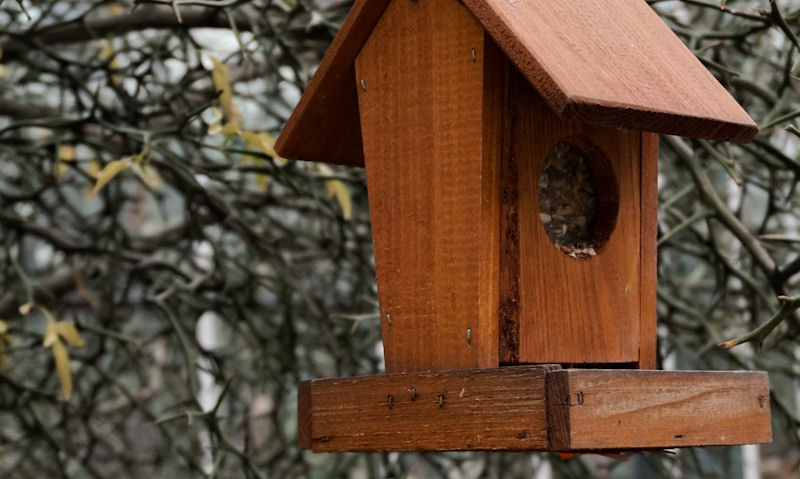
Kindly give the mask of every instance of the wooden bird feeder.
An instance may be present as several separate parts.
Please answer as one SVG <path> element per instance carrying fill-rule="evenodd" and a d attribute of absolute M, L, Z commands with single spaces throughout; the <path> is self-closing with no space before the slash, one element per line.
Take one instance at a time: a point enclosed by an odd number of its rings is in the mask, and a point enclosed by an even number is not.
<path fill-rule="evenodd" d="M 748 142 L 759 128 L 643 0 L 357 0 L 275 147 L 283 157 L 366 167 L 387 374 L 371 377 L 302 381 L 299 386 L 299 445 L 316 451 L 491 450 L 584 451 L 762 443 L 771 441 L 768 379 L 764 372 L 653 372 L 656 365 L 656 266 L 658 133 Z"/>

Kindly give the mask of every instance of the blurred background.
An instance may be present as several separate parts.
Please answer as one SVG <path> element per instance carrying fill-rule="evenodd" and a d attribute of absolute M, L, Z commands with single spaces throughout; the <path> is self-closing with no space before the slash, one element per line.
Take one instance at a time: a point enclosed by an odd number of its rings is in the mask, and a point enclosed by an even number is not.
<path fill-rule="evenodd" d="M 784 314 L 767 337 L 726 351 L 716 344 L 745 335 L 772 317 L 782 307 L 777 295 L 800 295 L 800 152 L 800 68 L 800 0 L 677 0 L 648 2 L 763 128 L 754 142 L 746 145 L 663 138 L 660 161 L 659 270 L 659 365 L 666 369 L 750 369 L 770 372 L 774 444 L 633 454 L 624 460 L 587 455 L 565 461 L 548 454 L 313 454 L 296 448 L 296 382 L 305 378 L 363 375 L 382 371 L 383 362 L 364 170 L 285 161 L 276 156 L 271 146 L 353 2 L 345 0 L 0 0 L 0 478 L 235 478 L 723 478 L 744 479 L 797 477 L 800 460 L 800 315 Z"/>

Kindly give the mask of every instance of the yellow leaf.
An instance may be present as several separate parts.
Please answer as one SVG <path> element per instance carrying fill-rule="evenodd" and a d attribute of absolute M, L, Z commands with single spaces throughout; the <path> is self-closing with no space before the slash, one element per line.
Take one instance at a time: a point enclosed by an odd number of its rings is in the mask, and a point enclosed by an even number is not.
<path fill-rule="evenodd" d="M 48 321 L 47 323 L 46 330 L 43 341 L 43 347 L 50 347 L 57 342 L 59 342 L 58 336 L 58 332 L 55 326 L 56 322 L 54 321 Z"/>
<path fill-rule="evenodd" d="M 104 38 L 100 42 L 100 53 L 99 55 L 100 59 L 104 61 L 109 59 L 114 54 L 114 50 L 111 46 L 111 42 L 110 42 Z"/>
<path fill-rule="evenodd" d="M 72 392 L 72 384 L 69 360 L 69 356 L 66 348 L 60 341 L 56 341 L 52 346 L 52 350 L 57 371 L 59 381 L 61 384 L 63 395 L 66 400 L 70 399 Z"/>
<path fill-rule="evenodd" d="M 149 164 L 134 163 L 132 169 L 150 189 L 156 189 L 162 184 L 161 178 L 156 168 Z"/>
<path fill-rule="evenodd" d="M 66 321 L 59 321 L 54 323 L 54 327 L 57 333 L 66 340 L 68 344 L 72 346 L 79 347 L 84 345 L 83 340 L 77 330 L 73 324 Z"/>
<path fill-rule="evenodd" d="M 97 181 L 94 188 L 93 193 L 96 194 L 109 182 L 118 174 L 131 166 L 131 161 L 127 160 L 116 160 L 109 163 L 97 174 Z"/>
<path fill-rule="evenodd" d="M 349 190 L 343 182 L 339 180 L 328 180 L 326 183 L 326 190 L 329 196 L 336 199 L 341 209 L 343 218 L 347 221 L 351 220 L 352 210 L 352 201 Z"/>
<path fill-rule="evenodd" d="M 98 160 L 94 159 L 88 163 L 87 169 L 86 171 L 88 175 L 92 178 L 96 178 L 101 168 L 100 167 L 100 163 Z"/>
<path fill-rule="evenodd" d="M 74 147 L 69 145 L 60 145 L 58 148 L 57 158 L 62 161 L 66 161 L 68 162 L 74 160 L 76 155 Z"/>
<path fill-rule="evenodd" d="M 16 340 L 8 334 L 8 324 L 4 321 L 0 320 L 0 366 L 5 366 L 7 362 L 6 346 L 15 344 Z"/>
<path fill-rule="evenodd" d="M 246 142 L 249 148 L 257 149 L 269 156 L 286 161 L 277 154 L 274 149 L 274 145 L 276 141 L 274 137 L 264 132 L 258 132 L 244 131 L 239 134 Z"/>
<path fill-rule="evenodd" d="M 342 212 L 342 216 L 346 221 L 350 220 L 352 213 L 352 201 L 350 193 L 347 187 L 342 181 L 335 179 L 330 179 L 325 182 L 326 191 L 329 196 L 335 199 L 338 203 Z M 322 164 L 317 164 L 318 170 L 323 176 L 333 176 L 334 172 L 328 165 Z"/>
<path fill-rule="evenodd" d="M 224 64 L 212 57 L 211 60 L 213 64 L 212 73 L 212 79 L 216 90 L 220 92 L 219 97 L 220 105 L 222 106 L 228 124 L 235 125 L 237 132 L 241 121 L 240 116 L 233 102 L 233 91 L 230 82 L 230 76 L 228 67 Z"/>
<path fill-rule="evenodd" d="M 239 130 L 239 125 L 234 123 L 228 123 L 218 132 L 229 136 L 231 135 L 235 135 Z"/>
<path fill-rule="evenodd" d="M 30 302 L 26 302 L 19 307 L 19 313 L 23 316 L 25 316 L 29 314 L 33 307 L 33 304 Z"/>

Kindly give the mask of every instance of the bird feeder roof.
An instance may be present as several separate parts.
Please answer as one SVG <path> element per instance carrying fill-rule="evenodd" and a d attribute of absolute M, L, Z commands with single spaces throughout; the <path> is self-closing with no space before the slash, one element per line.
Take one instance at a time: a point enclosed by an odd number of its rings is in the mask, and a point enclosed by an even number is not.
<path fill-rule="evenodd" d="M 758 131 L 757 125 L 695 56 L 643 0 L 461 0 L 511 61 L 556 113 L 565 119 L 613 127 L 692 137 L 744 142 L 752 139 Z M 391 0 L 357 0 L 276 144 L 277 153 L 288 158 L 352 165 L 364 165 L 354 62 Z"/>

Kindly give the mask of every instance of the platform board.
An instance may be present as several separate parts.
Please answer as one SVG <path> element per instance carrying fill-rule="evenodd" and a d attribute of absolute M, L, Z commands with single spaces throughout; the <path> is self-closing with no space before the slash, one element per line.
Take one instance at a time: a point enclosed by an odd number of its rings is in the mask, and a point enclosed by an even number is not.
<path fill-rule="evenodd" d="M 393 374 L 365 377 L 301 381 L 298 390 L 298 437 L 300 447 L 318 452 L 490 450 L 495 451 L 580 451 L 653 449 L 700 446 L 764 443 L 771 441 L 769 390 L 767 374 L 759 372 L 733 372 L 561 369 L 557 366 L 517 366 L 503 368 Z"/>

